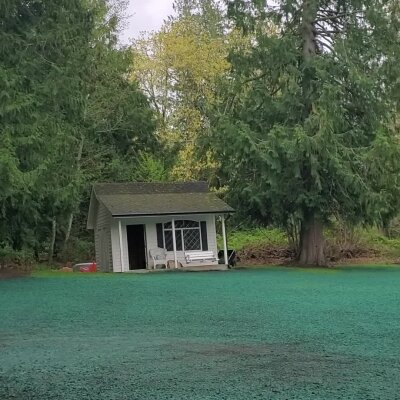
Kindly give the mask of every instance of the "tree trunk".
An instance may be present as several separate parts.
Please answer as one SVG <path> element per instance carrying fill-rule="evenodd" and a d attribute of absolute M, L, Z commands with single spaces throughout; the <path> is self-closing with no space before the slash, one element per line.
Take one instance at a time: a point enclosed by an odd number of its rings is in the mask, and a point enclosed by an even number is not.
<path fill-rule="evenodd" d="M 326 266 L 326 260 L 324 246 L 323 223 L 313 213 L 306 217 L 302 224 L 301 231 L 299 264 L 305 266 Z"/>
<path fill-rule="evenodd" d="M 63 251 L 65 253 L 67 249 L 68 243 L 71 233 L 74 214 L 72 211 L 68 219 L 68 223 L 64 240 Z M 83 152 L 84 142 L 84 138 L 83 134 L 81 134 L 81 138 L 78 150 L 76 167 L 78 174 L 81 168 L 81 163 Z"/>
<path fill-rule="evenodd" d="M 303 58 L 304 66 L 302 87 L 303 89 L 304 113 L 305 120 L 312 113 L 313 94 L 313 82 L 315 79 L 315 73 L 312 61 L 316 56 L 318 52 L 315 27 L 319 2 L 316 0 L 303 0 L 301 33 L 303 44 Z M 325 266 L 326 264 L 324 249 L 323 224 L 314 211 L 306 214 L 301 226 L 300 235 L 300 245 L 299 264 L 306 266 Z M 311 176 L 309 162 L 304 161 L 303 178 L 306 188 L 310 190 Z"/>
<path fill-rule="evenodd" d="M 318 5 L 318 1 L 314 0 L 303 0 L 302 17 L 302 23 L 301 32 L 303 43 L 303 58 L 306 63 L 312 59 L 317 53 L 317 44 L 316 39 L 315 26 L 317 15 Z"/>
<path fill-rule="evenodd" d="M 52 233 L 49 250 L 48 257 L 48 263 L 51 264 L 52 264 L 53 260 L 55 243 L 56 237 L 56 230 L 57 226 L 56 219 L 57 218 L 53 217 L 52 224 Z"/>
<path fill-rule="evenodd" d="M 68 243 L 70 236 L 72 228 L 73 219 L 74 215 L 72 212 L 69 217 L 68 222 L 67 228 L 64 241 L 63 252 L 65 253 L 67 249 Z"/>
<path fill-rule="evenodd" d="M 312 61 L 317 54 L 317 44 L 315 27 L 318 7 L 316 0 L 303 0 L 302 15 L 301 34 L 303 45 L 303 64 L 302 93 L 304 105 L 304 119 L 307 119 L 312 110 L 313 96 L 313 82 L 315 79 L 315 71 L 312 65 Z"/>

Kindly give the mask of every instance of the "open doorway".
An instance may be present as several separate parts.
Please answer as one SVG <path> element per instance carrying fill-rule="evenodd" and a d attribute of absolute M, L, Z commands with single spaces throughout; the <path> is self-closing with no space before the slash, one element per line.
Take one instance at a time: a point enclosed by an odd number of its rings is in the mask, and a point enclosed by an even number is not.
<path fill-rule="evenodd" d="M 146 269 L 146 255 L 145 236 L 145 232 L 144 225 L 128 225 L 127 228 L 128 256 L 129 254 L 129 269 L 131 270 Z"/>

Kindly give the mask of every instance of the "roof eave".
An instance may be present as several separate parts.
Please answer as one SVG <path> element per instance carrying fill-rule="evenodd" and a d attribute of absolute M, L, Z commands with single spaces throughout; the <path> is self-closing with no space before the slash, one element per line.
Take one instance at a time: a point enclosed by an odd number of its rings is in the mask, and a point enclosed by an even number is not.
<path fill-rule="evenodd" d="M 154 217 L 158 216 L 179 215 L 196 215 L 217 214 L 230 214 L 235 213 L 235 210 L 230 210 L 208 211 L 195 211 L 179 212 L 157 213 L 143 213 L 137 214 L 139 213 L 133 214 L 135 213 L 117 214 L 112 214 L 113 219 L 114 218 L 118 218 L 139 217 Z"/>

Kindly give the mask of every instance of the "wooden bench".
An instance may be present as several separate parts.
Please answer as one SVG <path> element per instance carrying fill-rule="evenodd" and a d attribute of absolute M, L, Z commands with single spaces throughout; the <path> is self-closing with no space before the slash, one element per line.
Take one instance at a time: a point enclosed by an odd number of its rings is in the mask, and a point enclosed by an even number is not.
<path fill-rule="evenodd" d="M 203 263 L 210 262 L 214 263 L 219 261 L 212 251 L 191 251 L 189 252 L 185 252 L 185 259 L 187 264 L 196 263 Z"/>

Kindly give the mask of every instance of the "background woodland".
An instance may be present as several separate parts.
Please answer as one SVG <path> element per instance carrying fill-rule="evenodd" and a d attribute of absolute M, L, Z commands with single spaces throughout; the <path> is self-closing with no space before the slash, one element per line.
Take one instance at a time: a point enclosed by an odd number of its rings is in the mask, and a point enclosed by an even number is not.
<path fill-rule="evenodd" d="M 100 0 L 11 0 L 0 2 L 0 256 L 1 265 L 61 261 L 86 261 L 93 256 L 93 239 L 85 226 L 91 187 L 96 182 L 204 180 L 238 211 L 230 221 L 234 247 L 246 247 L 249 237 L 265 251 L 276 245 L 303 265 L 325 265 L 328 261 L 353 253 L 360 244 L 374 252 L 378 241 L 400 252 L 397 242 L 400 193 L 399 101 L 400 97 L 400 3 L 396 0 L 280 0 L 272 3 L 261 0 L 175 0 L 174 12 L 157 32 L 145 32 L 127 47 L 118 43 L 125 16 L 124 2 Z"/>

